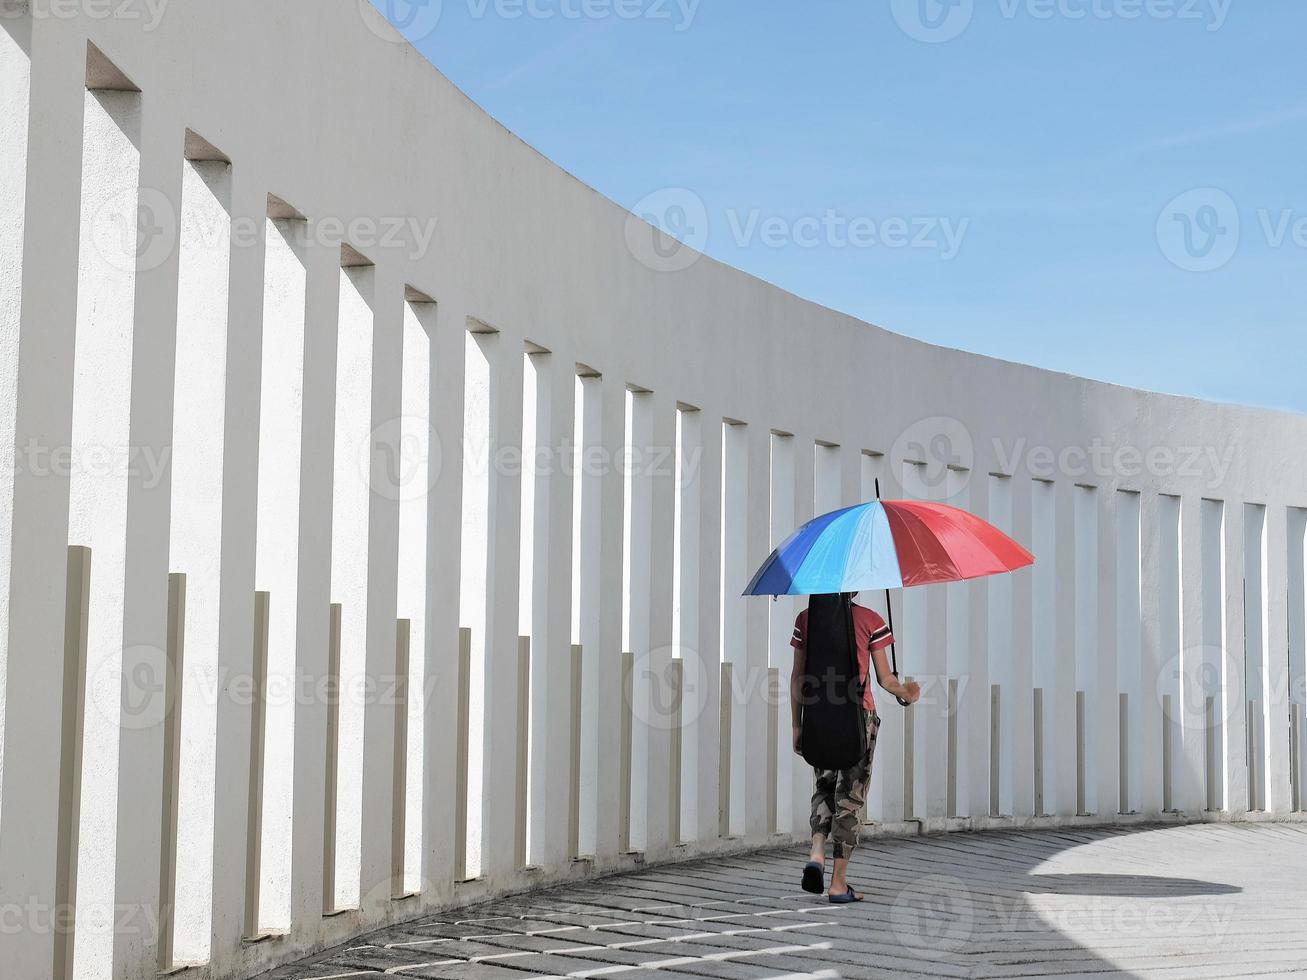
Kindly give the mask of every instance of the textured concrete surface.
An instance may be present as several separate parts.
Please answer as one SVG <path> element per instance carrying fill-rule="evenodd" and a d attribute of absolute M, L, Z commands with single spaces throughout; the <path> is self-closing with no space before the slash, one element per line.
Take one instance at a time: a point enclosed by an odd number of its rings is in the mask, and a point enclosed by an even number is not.
<path fill-rule="evenodd" d="M 444 913 L 380 932 L 267 975 L 272 980 L 319 980 L 388 975 L 475 980 L 523 980 L 534 977 L 602 977 L 638 974 L 732 978 L 933 976 L 988 977 L 1101 975 L 1174 978 L 1307 975 L 1307 826 L 1263 824 L 954 835 L 868 842 L 855 855 L 853 878 L 867 894 L 863 904 L 838 908 L 797 888 L 803 851 L 787 850 L 666 867 Z"/>

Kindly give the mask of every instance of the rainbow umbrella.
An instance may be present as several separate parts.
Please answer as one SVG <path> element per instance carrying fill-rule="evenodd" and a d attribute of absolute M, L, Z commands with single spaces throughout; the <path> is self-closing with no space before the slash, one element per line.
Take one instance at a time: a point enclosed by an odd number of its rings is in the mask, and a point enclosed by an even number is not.
<path fill-rule="evenodd" d="M 919 501 L 882 501 L 878 500 L 824 514 L 799 528 L 767 558 L 746 589 L 744 595 L 811 595 L 898 588 L 966 580 L 1013 571 L 1033 564 L 1035 557 L 1010 537 L 976 516 L 949 505 Z"/>
<path fill-rule="evenodd" d="M 743 595 L 813 595 L 899 588 L 967 580 L 1013 571 L 1034 564 L 1033 555 L 1004 533 L 974 515 L 949 505 L 919 501 L 884 501 L 878 500 L 824 514 L 798 529 L 772 553 L 756 573 Z M 892 645 L 893 674 L 898 677 L 896 653 Z M 888 624 L 893 631 L 892 610 Z"/>

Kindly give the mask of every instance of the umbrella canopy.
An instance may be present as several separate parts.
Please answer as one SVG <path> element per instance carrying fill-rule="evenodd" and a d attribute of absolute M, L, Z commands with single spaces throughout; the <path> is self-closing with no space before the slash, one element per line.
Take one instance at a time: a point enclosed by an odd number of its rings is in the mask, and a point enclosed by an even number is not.
<path fill-rule="evenodd" d="M 815 519 L 794 532 L 763 564 L 743 594 L 748 595 L 806 595 L 897 588 L 965 580 L 1012 571 L 1033 564 L 1034 557 L 1010 537 L 974 515 L 948 505 L 919 501 L 877 501 L 838 510 Z"/>

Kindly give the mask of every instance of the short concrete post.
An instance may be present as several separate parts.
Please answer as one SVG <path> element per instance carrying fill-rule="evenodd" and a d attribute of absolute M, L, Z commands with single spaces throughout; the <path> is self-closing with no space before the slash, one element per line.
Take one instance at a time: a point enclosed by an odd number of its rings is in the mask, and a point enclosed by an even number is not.
<path fill-rule="evenodd" d="M 990 743 L 990 770 L 989 775 L 990 815 L 996 817 L 1001 814 L 1001 686 L 993 683 L 991 690 L 990 723 L 989 729 Z"/>
<path fill-rule="evenodd" d="M 55 930 L 53 980 L 73 980 L 82 769 L 83 739 L 84 732 L 91 565 L 91 549 L 73 545 L 68 548 L 66 592 L 58 821 L 54 921 Z"/>
<path fill-rule="evenodd" d="M 910 706 L 903 708 L 903 736 L 904 740 L 903 765 L 903 812 L 905 821 L 915 819 L 915 707 Z M 913 678 L 905 676 L 904 683 L 910 683 Z"/>
<path fill-rule="evenodd" d="M 732 692 L 733 688 L 733 664 L 723 662 L 720 666 L 721 675 L 720 692 L 719 755 L 718 781 L 719 815 L 718 837 L 725 838 L 730 837 L 731 791 L 733 712 Z"/>
<path fill-rule="evenodd" d="M 1205 698 L 1204 714 L 1205 738 L 1206 808 L 1209 812 L 1222 810 L 1221 789 L 1220 750 L 1214 697 L 1209 696 Z"/>
<path fill-rule="evenodd" d="M 633 732 L 634 654 L 626 652 L 621 655 L 621 672 L 620 677 L 621 691 L 618 774 L 619 781 L 618 794 L 618 850 L 622 855 L 631 851 L 632 757 Z"/>
<path fill-rule="evenodd" d="M 267 681 L 270 613 L 270 593 L 266 591 L 255 592 L 252 671 L 249 778 L 247 799 L 246 868 L 244 906 L 243 935 L 249 942 L 264 937 L 260 929 L 262 819 L 264 774 L 266 746 Z"/>
<path fill-rule="evenodd" d="M 568 814 L 568 857 L 572 860 L 579 859 L 581 755 L 582 728 L 583 652 L 582 645 L 572 645 L 570 663 L 570 694 L 571 714 L 569 719 Z"/>
<path fill-rule="evenodd" d="M 531 637 L 522 635 L 519 639 L 519 649 L 516 691 L 517 741 L 515 757 L 516 776 L 515 783 L 514 867 L 521 869 L 528 865 L 528 815 L 531 683 Z"/>
<path fill-rule="evenodd" d="M 407 896 L 405 880 L 407 813 L 408 713 L 411 633 L 411 621 L 407 619 L 397 620 L 394 688 L 394 735 L 392 763 L 391 894 L 395 900 Z"/>
<path fill-rule="evenodd" d="M 778 827 L 778 741 L 780 729 L 779 713 L 782 706 L 779 695 L 780 673 L 778 668 L 768 667 L 767 707 L 767 754 L 766 797 L 766 824 L 768 834 L 776 834 Z M 866 805 L 865 800 L 861 820 L 865 823 Z"/>
<path fill-rule="evenodd" d="M 186 575 L 174 572 L 168 576 L 168 597 L 164 702 L 162 814 L 160 831 L 159 936 L 157 959 L 160 974 L 173 969 L 175 925 L 176 885 L 182 706 L 182 679 L 185 657 Z"/>
<path fill-rule="evenodd" d="M 683 771 L 682 758 L 684 740 L 683 736 L 684 660 L 676 657 L 669 665 L 669 672 L 672 704 L 669 755 L 669 841 L 674 847 L 682 843 L 681 828 L 681 800 Z"/>
<path fill-rule="evenodd" d="M 1034 811 L 1036 816 L 1046 816 L 1045 805 L 1044 766 L 1044 690 L 1036 687 L 1033 691 L 1033 753 Z"/>
<path fill-rule="evenodd" d="M 1086 691 L 1076 691 L 1076 774 L 1077 816 L 1089 816 L 1087 797 L 1087 716 Z"/>
<path fill-rule="evenodd" d="M 471 629 L 461 627 L 459 632 L 455 762 L 454 878 L 457 883 L 467 880 L 467 833 L 469 752 L 470 740 Z"/>
<path fill-rule="evenodd" d="M 1172 770 L 1173 754 L 1172 695 L 1163 695 L 1162 726 L 1161 736 L 1162 740 L 1162 808 L 1164 812 L 1171 812 L 1173 808 L 1173 799 Z"/>
<path fill-rule="evenodd" d="M 958 732 L 958 680 L 950 677 L 947 684 L 946 719 L 947 757 L 946 809 L 946 816 L 955 818 L 958 814 Z"/>
<path fill-rule="evenodd" d="M 1304 737 L 1307 736 L 1306 718 L 1303 704 L 1295 702 L 1292 706 L 1291 715 L 1291 770 L 1293 781 L 1293 808 L 1295 812 L 1300 812 L 1307 808 L 1307 759 L 1304 752 Z"/>
<path fill-rule="evenodd" d="M 1119 792 L 1118 811 L 1122 814 L 1132 813 L 1130 798 L 1130 726 L 1129 693 L 1120 692 L 1119 699 L 1118 726 L 1119 730 L 1118 739 L 1119 744 L 1118 761 Z"/>
<path fill-rule="evenodd" d="M 1251 812 L 1264 809 L 1264 740 L 1260 701 L 1255 699 L 1248 700 L 1246 719 L 1247 734 L 1248 808 Z"/>
<path fill-rule="evenodd" d="M 326 681 L 327 715 L 325 757 L 325 769 L 322 906 L 324 916 L 336 913 L 336 873 L 337 805 L 339 738 L 341 646 L 342 632 L 342 605 L 334 602 L 329 609 L 328 658 Z"/>

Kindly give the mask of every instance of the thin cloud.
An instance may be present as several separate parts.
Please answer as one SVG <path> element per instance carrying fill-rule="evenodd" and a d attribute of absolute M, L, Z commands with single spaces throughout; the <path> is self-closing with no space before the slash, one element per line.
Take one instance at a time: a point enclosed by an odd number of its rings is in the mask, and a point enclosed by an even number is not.
<path fill-rule="evenodd" d="M 599 38 L 601 34 L 610 28 L 614 21 L 606 21 L 593 25 L 568 25 L 577 29 L 568 31 L 568 35 L 561 41 L 542 49 L 530 58 L 499 77 L 485 84 L 483 88 L 488 91 L 505 89 L 523 80 L 571 59 L 580 50 L 591 47 Z"/>
<path fill-rule="evenodd" d="M 1216 126 L 1179 133 L 1139 144 L 1122 152 L 1126 155 L 1133 155 L 1161 150 L 1174 149 L 1233 138 L 1276 128 L 1293 123 L 1307 120 L 1307 105 L 1299 105 L 1270 114 L 1232 121 Z"/>

